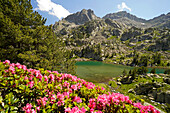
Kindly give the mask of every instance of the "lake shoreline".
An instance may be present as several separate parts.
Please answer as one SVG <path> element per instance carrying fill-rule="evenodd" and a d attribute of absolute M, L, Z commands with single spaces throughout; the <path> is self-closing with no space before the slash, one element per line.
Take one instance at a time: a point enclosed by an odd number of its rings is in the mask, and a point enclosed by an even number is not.
<path fill-rule="evenodd" d="M 128 73 L 131 69 L 132 71 L 135 67 L 128 66 L 117 64 L 106 63 L 97 61 L 89 60 L 91 61 L 79 61 L 75 63 L 77 64 L 75 64 L 77 68 L 76 69 L 76 74 L 81 78 L 88 80 L 93 80 L 98 82 L 102 82 L 114 77 L 117 77 L 123 74 L 122 73 L 125 69 Z M 165 71 L 165 69 L 160 68 L 156 68 L 156 74 L 163 74 Z M 149 67 L 147 73 L 151 73 L 149 72 L 153 69 Z"/>
<path fill-rule="evenodd" d="M 141 67 L 139 66 L 132 66 L 124 64 L 124 66 L 123 64 L 119 64 L 111 62 L 107 62 L 103 61 L 93 60 L 86 58 L 76 58 L 75 60 L 76 62 L 87 61 L 101 62 L 103 63 L 110 64 L 111 64 L 123 66 L 133 67 Z M 147 68 L 152 68 L 165 69 L 170 69 L 170 67 L 154 66 L 155 67 L 151 66 L 147 66 Z"/>

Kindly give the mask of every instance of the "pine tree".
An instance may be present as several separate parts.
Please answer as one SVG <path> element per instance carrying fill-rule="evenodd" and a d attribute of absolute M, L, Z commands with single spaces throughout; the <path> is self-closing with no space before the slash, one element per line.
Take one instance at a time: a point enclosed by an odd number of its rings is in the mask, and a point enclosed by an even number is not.
<path fill-rule="evenodd" d="M 67 72 L 74 73 L 74 63 L 70 58 L 70 52 L 66 51 L 64 51 L 64 46 L 61 40 L 62 39 L 57 38 L 54 33 L 52 27 L 53 26 L 45 26 L 46 19 L 45 19 L 37 12 L 33 12 L 31 2 L 30 0 L 0 0 L 0 54 L 0 60 L 4 60 L 8 59 L 12 62 L 18 62 L 27 65 L 28 67 L 35 68 L 44 68 L 50 70 L 56 70 L 60 72 Z"/>
<path fill-rule="evenodd" d="M 127 74 L 127 72 L 124 68 L 124 71 L 122 73 L 125 77 Z"/>

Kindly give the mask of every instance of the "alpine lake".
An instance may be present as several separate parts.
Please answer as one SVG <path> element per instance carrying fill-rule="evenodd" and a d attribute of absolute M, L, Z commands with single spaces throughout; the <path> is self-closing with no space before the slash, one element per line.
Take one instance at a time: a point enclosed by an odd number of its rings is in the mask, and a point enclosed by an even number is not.
<path fill-rule="evenodd" d="M 86 80 L 92 82 L 105 82 L 110 81 L 108 80 L 114 77 L 120 76 L 122 73 L 124 69 L 128 72 L 134 68 L 134 67 L 127 66 L 115 64 L 111 64 L 95 61 L 80 61 L 76 62 L 76 73 L 78 76 L 78 77 Z M 157 74 L 164 73 L 165 69 L 160 68 L 156 68 L 156 72 Z M 153 68 L 148 68 L 148 74 L 152 69 Z"/>

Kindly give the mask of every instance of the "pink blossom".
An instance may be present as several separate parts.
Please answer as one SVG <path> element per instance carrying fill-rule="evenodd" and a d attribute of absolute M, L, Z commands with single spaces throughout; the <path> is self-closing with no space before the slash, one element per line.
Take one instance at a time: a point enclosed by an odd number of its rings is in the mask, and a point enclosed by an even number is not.
<path fill-rule="evenodd" d="M 39 106 L 40 105 L 45 106 L 46 105 L 46 101 L 49 100 L 45 97 L 43 98 L 39 97 L 41 98 L 36 100 Z"/>
<path fill-rule="evenodd" d="M 34 81 L 32 81 L 28 83 L 30 86 L 31 89 L 34 85 Z"/>
<path fill-rule="evenodd" d="M 19 63 L 16 63 L 15 66 L 19 69 L 23 68 L 21 67 L 23 66 Z"/>
<path fill-rule="evenodd" d="M 53 71 L 53 73 L 59 74 L 58 71 Z"/>
<path fill-rule="evenodd" d="M 24 110 L 26 111 L 26 113 L 30 113 L 31 109 Z"/>
<path fill-rule="evenodd" d="M 42 80 L 42 73 L 41 75 L 40 71 L 35 71 L 36 78 L 40 78 L 38 79 Z"/>
<path fill-rule="evenodd" d="M 26 113 L 30 113 L 31 109 L 33 106 L 31 104 L 27 103 L 26 106 L 25 106 L 22 108 L 24 112 L 25 111 Z"/>
<path fill-rule="evenodd" d="M 77 85 L 71 85 L 71 87 L 73 90 L 77 90 Z"/>
<path fill-rule="evenodd" d="M 87 111 L 84 107 L 83 108 L 82 106 L 81 111 L 84 113 Z"/>
<path fill-rule="evenodd" d="M 2 63 L 5 64 L 10 64 L 10 61 L 8 60 L 6 60 Z"/>
<path fill-rule="evenodd" d="M 91 107 L 90 112 L 93 112 L 95 110 L 92 108 Z"/>
<path fill-rule="evenodd" d="M 65 112 L 69 112 L 70 113 L 71 111 L 71 109 L 70 108 L 66 108 L 65 111 Z"/>
<path fill-rule="evenodd" d="M 59 92 L 58 94 L 57 92 L 57 98 L 60 100 L 64 100 L 64 98 L 65 96 Z"/>
<path fill-rule="evenodd" d="M 31 113 L 36 113 L 36 110 L 32 109 L 31 108 Z"/>
<path fill-rule="evenodd" d="M 9 65 L 13 67 L 15 66 L 15 63 L 13 63 L 11 64 Z"/>
<path fill-rule="evenodd" d="M 54 82 L 54 78 L 55 78 L 53 74 L 50 74 L 49 77 L 51 80 L 52 81 Z"/>
<path fill-rule="evenodd" d="M 79 112 L 79 108 L 76 106 L 72 108 L 71 113 L 75 113 Z"/>
<path fill-rule="evenodd" d="M 15 74 L 15 68 L 12 66 L 10 66 L 9 69 L 12 73 L 13 74 Z"/>
<path fill-rule="evenodd" d="M 35 108 L 38 110 L 36 111 L 40 111 L 40 106 L 39 106 Z"/>
<path fill-rule="evenodd" d="M 24 65 L 22 65 L 22 68 L 25 72 L 27 69 L 28 68 Z"/>
<path fill-rule="evenodd" d="M 69 92 L 63 92 L 63 95 L 67 98 L 71 97 L 69 96 Z"/>
<path fill-rule="evenodd" d="M 65 81 L 63 85 L 65 87 L 69 88 L 70 84 L 69 82 Z"/>
<path fill-rule="evenodd" d="M 32 80 L 34 76 L 35 75 L 30 74 L 29 77 L 30 75 L 29 79 L 31 82 Z"/>
<path fill-rule="evenodd" d="M 24 80 L 27 80 L 29 78 L 26 76 L 25 75 Z"/>
<path fill-rule="evenodd" d="M 56 99 L 56 98 L 55 94 L 52 94 L 51 99 L 51 101 L 55 101 Z"/>
<path fill-rule="evenodd" d="M 45 78 L 44 82 L 45 80 L 48 84 L 48 78 L 45 74 L 44 78 Z"/>
<path fill-rule="evenodd" d="M 82 101 L 83 100 L 79 97 L 75 96 L 73 100 L 74 102 L 81 103 Z"/>
<path fill-rule="evenodd" d="M 82 85 L 83 84 L 79 83 L 77 85 L 79 90 L 82 86 Z"/>

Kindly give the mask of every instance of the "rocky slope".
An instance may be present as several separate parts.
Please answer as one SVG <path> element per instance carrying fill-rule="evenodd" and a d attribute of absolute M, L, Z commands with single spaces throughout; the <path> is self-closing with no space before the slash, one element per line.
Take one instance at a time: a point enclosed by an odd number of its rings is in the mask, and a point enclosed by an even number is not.
<path fill-rule="evenodd" d="M 64 19 L 60 21 L 55 23 L 53 27 L 57 36 L 64 40 L 65 44 L 66 44 L 66 48 L 72 50 L 74 57 L 80 57 L 91 58 L 95 60 L 102 60 L 110 59 L 113 61 L 119 60 L 119 62 L 125 58 L 130 57 L 127 59 L 131 61 L 131 52 L 135 50 L 144 54 L 151 55 L 152 53 L 157 51 L 162 54 L 167 61 L 170 57 L 170 53 L 167 51 L 170 51 L 170 29 L 150 28 L 139 28 L 135 27 L 135 23 L 129 25 L 132 20 L 137 23 L 141 23 L 148 22 L 147 20 L 141 19 L 126 12 L 119 12 L 116 14 L 110 14 L 106 16 L 102 19 L 96 16 L 92 10 L 87 10 L 83 9 L 83 10 L 74 14 L 70 15 Z M 165 21 L 168 20 L 164 18 L 168 18 L 169 13 L 163 17 Z M 129 22 L 122 22 L 119 20 L 125 20 L 123 19 L 131 21 Z M 159 20 L 158 17 L 150 21 L 154 23 L 153 21 Z"/>
<path fill-rule="evenodd" d="M 127 11 L 120 11 L 122 12 L 112 13 L 108 14 L 103 17 L 103 19 L 105 19 L 109 18 L 116 21 L 123 23 L 129 26 L 134 26 L 140 28 L 148 28 L 152 27 L 165 28 L 170 28 L 170 13 L 164 14 L 161 15 L 152 19 L 148 20 L 147 20 L 140 18 L 136 17 L 136 16 L 126 12 Z"/>

